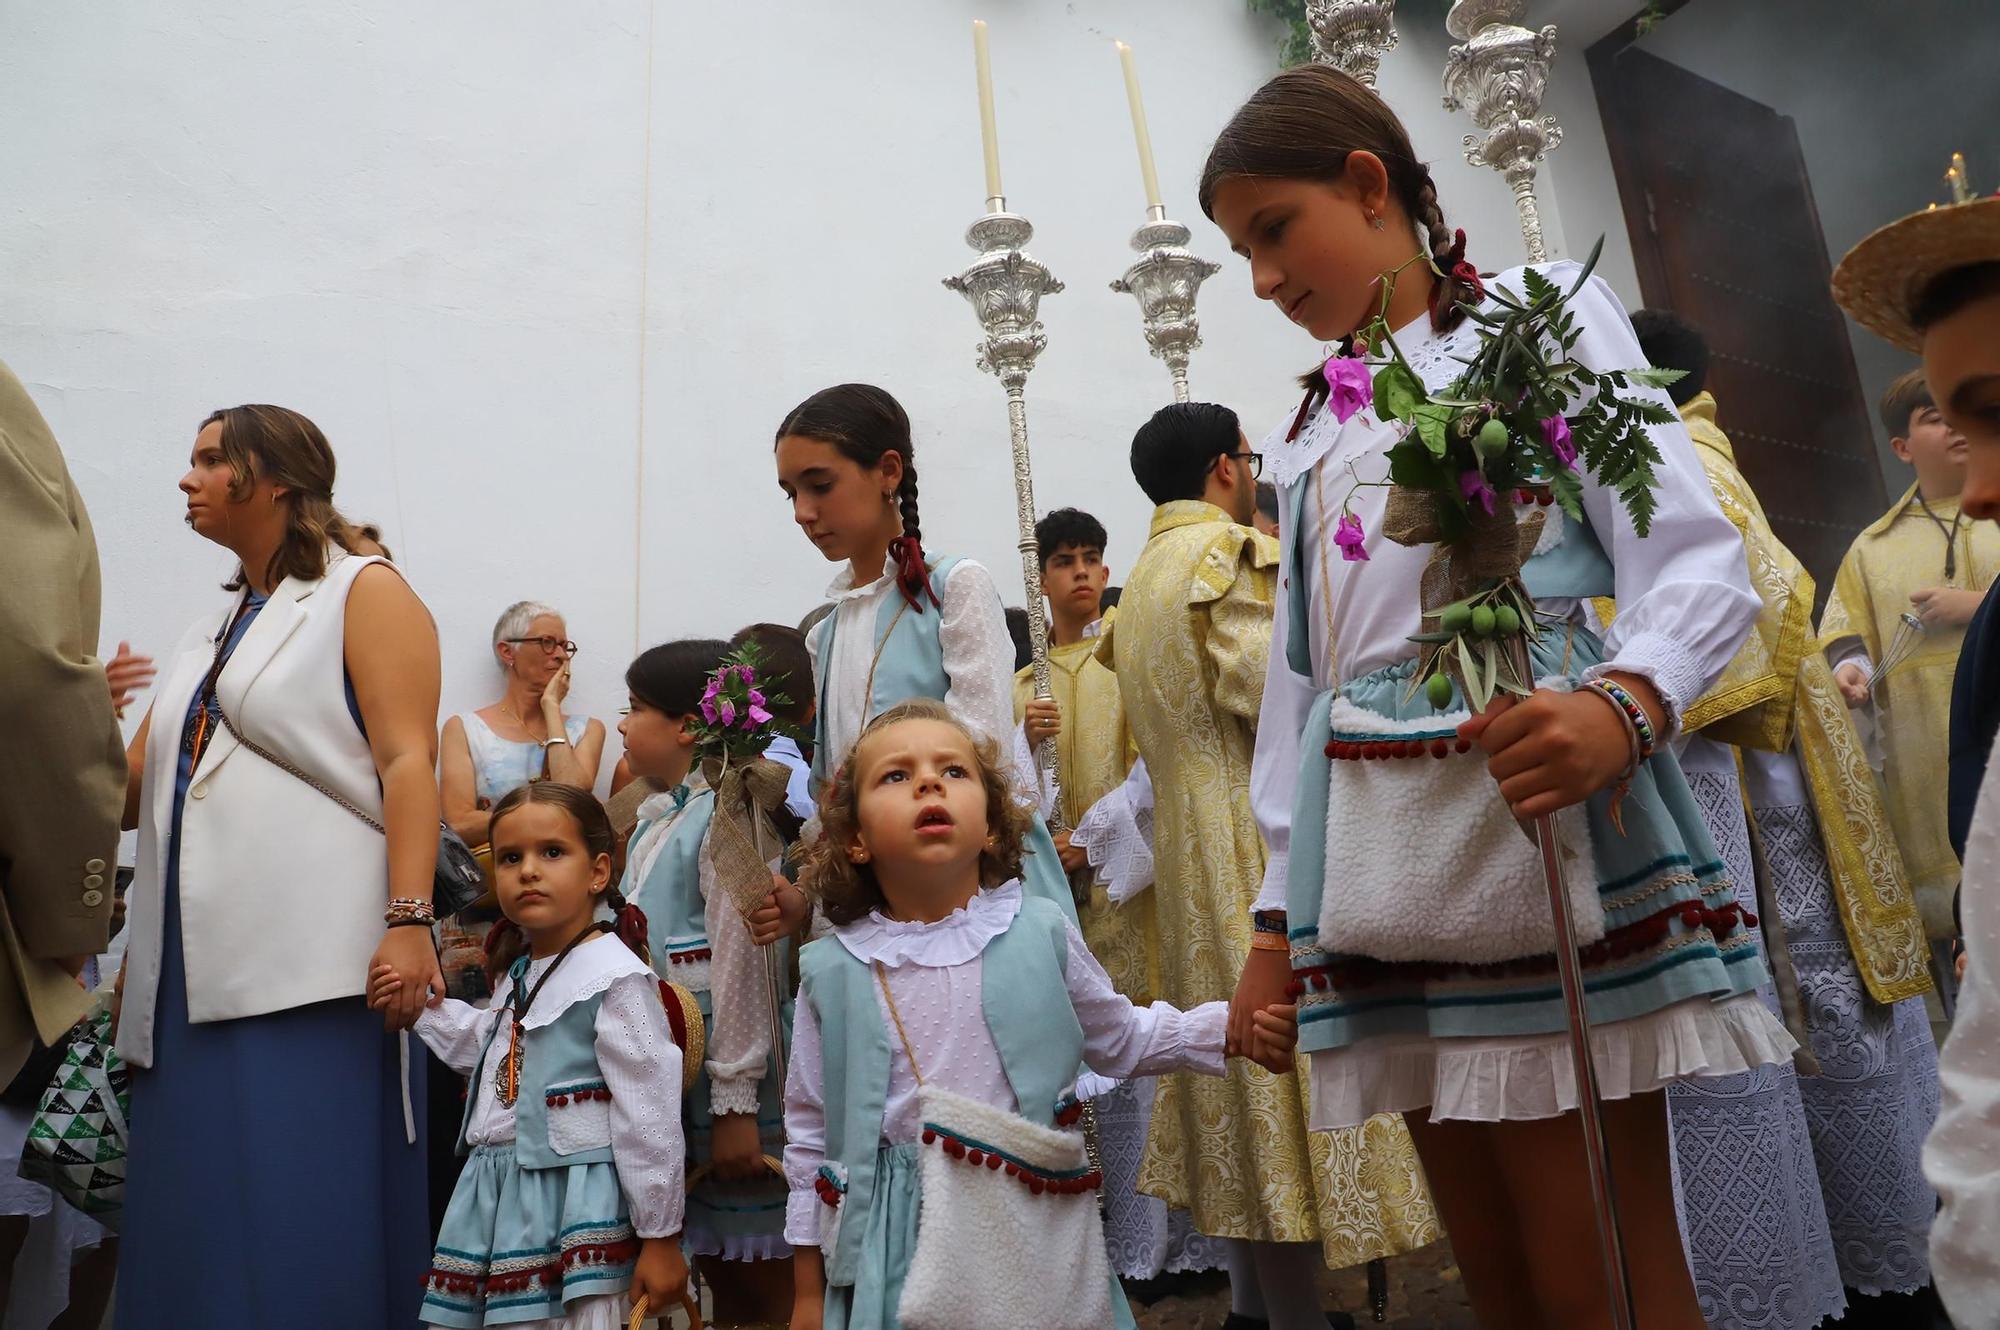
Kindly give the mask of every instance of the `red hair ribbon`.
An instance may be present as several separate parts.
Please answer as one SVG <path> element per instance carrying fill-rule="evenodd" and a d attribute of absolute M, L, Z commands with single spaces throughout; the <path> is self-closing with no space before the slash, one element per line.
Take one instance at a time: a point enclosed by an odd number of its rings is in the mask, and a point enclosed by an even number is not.
<path fill-rule="evenodd" d="M 922 600 L 927 596 L 932 606 L 941 608 L 941 603 L 931 583 L 922 548 L 917 538 L 908 534 L 896 538 L 889 544 L 889 552 L 896 566 L 896 581 L 906 601 L 921 614 L 923 610 Z"/>
<path fill-rule="evenodd" d="M 1462 228 L 1455 231 L 1455 242 L 1446 259 L 1448 275 L 1471 290 L 1475 300 L 1483 300 L 1486 294 L 1483 282 L 1475 266 L 1465 260 L 1466 234 Z"/>
<path fill-rule="evenodd" d="M 648 922 L 645 913 L 635 904 L 614 893 L 612 901 L 616 934 L 634 954 L 643 958 L 647 954 Z"/>

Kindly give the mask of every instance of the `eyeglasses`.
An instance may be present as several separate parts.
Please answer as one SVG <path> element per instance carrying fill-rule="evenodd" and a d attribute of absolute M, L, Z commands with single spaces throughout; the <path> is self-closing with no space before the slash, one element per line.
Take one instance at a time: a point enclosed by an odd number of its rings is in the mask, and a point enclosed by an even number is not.
<path fill-rule="evenodd" d="M 577 653 L 578 647 L 574 641 L 546 636 L 501 639 L 506 643 L 519 646 L 531 644 L 537 644 L 546 655 L 562 654 L 567 657 L 572 657 Z"/>
<path fill-rule="evenodd" d="M 1232 452 L 1220 455 L 1218 460 L 1234 459 L 1247 461 L 1253 479 L 1261 479 L 1264 462 L 1264 456 L 1261 452 L 1249 451 L 1242 452 Z"/>

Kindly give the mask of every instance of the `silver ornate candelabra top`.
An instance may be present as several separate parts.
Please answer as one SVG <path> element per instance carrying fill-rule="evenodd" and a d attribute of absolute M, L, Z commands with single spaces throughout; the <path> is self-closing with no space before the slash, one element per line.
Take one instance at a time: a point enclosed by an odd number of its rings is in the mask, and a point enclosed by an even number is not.
<path fill-rule="evenodd" d="M 1042 589 L 1025 406 L 1025 384 L 1047 340 L 1038 316 L 1040 298 L 1065 289 L 1047 267 L 1024 252 L 1034 230 L 1025 217 L 1005 211 L 1003 198 L 990 200 L 995 209 L 971 224 L 965 239 L 979 254 L 960 274 L 944 279 L 944 286 L 966 296 L 984 333 L 976 364 L 999 380 L 1007 395 L 1019 541 L 1029 623 L 1036 697 L 1052 698 L 1047 626 Z M 1036 755 L 1047 789 L 1057 790 L 1055 741 L 1043 740 Z M 1060 824 L 1061 802 L 1055 801 L 1057 828 Z"/>
<path fill-rule="evenodd" d="M 1381 56 L 1396 47 L 1398 38 L 1393 21 L 1394 0 L 1306 0 L 1307 21 L 1311 30 L 1316 61 L 1341 69 L 1373 89 Z"/>
<path fill-rule="evenodd" d="M 1134 232 L 1130 244 L 1141 256 L 1110 288 L 1115 292 L 1132 294 L 1139 304 L 1145 336 L 1153 356 L 1165 362 L 1171 375 L 1176 402 L 1189 401 L 1188 369 L 1191 353 L 1201 345 L 1195 309 L 1200 284 L 1220 270 L 1220 265 L 1197 256 L 1186 247 L 1192 235 L 1187 226 L 1156 216 Z"/>
<path fill-rule="evenodd" d="M 1467 163 L 1500 169 L 1514 194 L 1529 261 L 1542 262 L 1547 257 L 1534 187 L 1538 165 L 1545 152 L 1561 144 L 1562 132 L 1552 116 L 1539 116 L 1557 31 L 1552 24 L 1534 32 L 1516 22 L 1525 11 L 1527 0 L 1456 0 L 1446 18 L 1447 30 L 1464 44 L 1451 47 L 1444 73 L 1444 108 L 1468 111 L 1483 134 L 1463 138 Z"/>

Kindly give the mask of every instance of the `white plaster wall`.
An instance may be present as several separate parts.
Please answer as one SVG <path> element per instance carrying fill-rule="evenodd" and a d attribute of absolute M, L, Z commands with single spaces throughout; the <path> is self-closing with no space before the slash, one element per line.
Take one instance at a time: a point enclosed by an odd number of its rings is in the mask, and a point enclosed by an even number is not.
<path fill-rule="evenodd" d="M 1050 346 L 1029 386 L 1039 506 L 1086 505 L 1112 529 L 1114 570 L 1130 566 L 1149 513 L 1125 462 L 1132 429 L 1169 395 L 1164 370 L 1146 354 L 1132 300 L 1109 293 L 1143 206 L 1112 37 L 1136 45 L 1169 209 L 1226 268 L 1204 291 L 1196 394 L 1237 406 L 1254 438 L 1293 405 L 1292 375 L 1318 351 L 1250 295 L 1245 271 L 1194 206 L 1194 181 L 1215 129 L 1275 65 L 1276 27 L 1228 1 L 855 0 L 726 5 L 337 0 L 310 7 L 110 0 L 90 6 L 8 6 L 0 16 L 0 290 L 0 348 L 53 421 L 98 524 L 106 578 L 105 640 L 164 652 L 191 618 L 218 606 L 229 559 L 182 528 L 178 480 L 197 424 L 211 407 L 262 399 L 300 408 L 325 427 L 342 461 L 337 500 L 352 516 L 377 520 L 444 630 L 447 710 L 490 700 L 487 630 L 504 603 L 532 595 L 568 610 L 582 708 L 610 719 L 633 649 L 668 637 L 804 615 L 833 572 L 795 532 L 771 475 L 770 435 L 784 411 L 810 391 L 845 378 L 875 379 L 899 394 L 917 423 L 925 531 L 933 547 L 980 557 L 1019 602 L 1004 406 L 998 385 L 971 367 L 977 328 L 963 300 L 937 284 L 969 258 L 960 236 L 982 203 L 968 20 L 991 21 L 1007 193 L 1040 228 L 1033 249 L 1070 287 L 1044 304 Z M 1382 76 L 1483 267 L 1520 261 L 1511 200 L 1497 174 L 1462 164 L 1464 120 L 1438 105 L 1444 38 L 1408 25 Z"/>

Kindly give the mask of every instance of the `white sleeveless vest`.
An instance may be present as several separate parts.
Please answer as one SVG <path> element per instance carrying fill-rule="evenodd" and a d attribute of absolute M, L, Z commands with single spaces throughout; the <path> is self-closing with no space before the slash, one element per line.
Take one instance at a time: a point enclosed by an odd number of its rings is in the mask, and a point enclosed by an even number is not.
<path fill-rule="evenodd" d="M 321 793 L 242 746 L 218 726 L 191 778 L 181 820 L 178 889 L 190 1021 L 199 1023 L 252 1016 L 364 993 L 368 963 L 383 936 L 388 881 L 386 839 Z M 343 612 L 356 575 L 376 558 L 335 554 L 322 580 L 281 582 L 243 636 L 217 681 L 220 707 L 245 737 L 299 766 L 380 821 L 383 800 L 372 755 L 346 703 Z M 163 894 L 183 718 L 213 663 L 216 639 L 230 616 L 226 608 L 209 613 L 191 627 L 161 672 L 146 755 L 136 874 L 129 898 L 126 987 L 117 1046 L 122 1056 L 137 1066 L 151 1066 L 163 937 Z"/>

